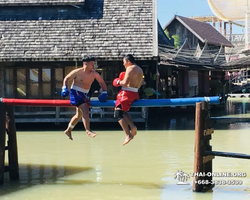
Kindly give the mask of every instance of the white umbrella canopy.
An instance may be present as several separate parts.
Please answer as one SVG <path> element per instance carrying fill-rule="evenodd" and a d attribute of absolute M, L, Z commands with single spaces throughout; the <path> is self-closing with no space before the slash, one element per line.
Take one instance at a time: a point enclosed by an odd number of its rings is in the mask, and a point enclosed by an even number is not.
<path fill-rule="evenodd" d="M 223 21 L 245 21 L 247 11 L 249 11 L 250 13 L 250 0 L 207 0 L 211 10 L 217 17 Z"/>

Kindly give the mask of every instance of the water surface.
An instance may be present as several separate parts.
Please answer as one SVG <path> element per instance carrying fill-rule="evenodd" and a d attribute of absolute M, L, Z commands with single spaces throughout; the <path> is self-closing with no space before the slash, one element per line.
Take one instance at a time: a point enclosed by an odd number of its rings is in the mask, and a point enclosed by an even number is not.
<path fill-rule="evenodd" d="M 227 199 L 231 200 L 240 199 L 250 199 L 250 177 L 249 160 L 243 159 L 216 157 L 213 161 L 213 172 L 244 172 L 248 175 L 243 178 L 231 178 L 243 180 L 243 185 L 238 186 L 226 185 L 222 186 L 216 185 L 211 191 L 204 193 L 193 193 L 192 188 L 192 176 L 186 181 L 187 185 L 178 185 L 178 180 L 174 178 L 177 171 L 181 170 L 189 174 L 193 172 L 194 154 L 194 119 L 193 114 L 187 118 L 183 115 L 170 119 L 161 118 L 150 124 L 149 131 L 141 127 L 135 139 L 125 146 L 121 145 L 125 136 L 121 129 L 103 131 L 93 123 L 92 127 L 99 135 L 95 138 L 89 138 L 79 128 L 73 131 L 73 142 L 64 135 L 63 130 L 50 131 L 46 130 L 42 131 L 34 130 L 29 131 L 19 130 L 17 134 L 20 175 L 20 181 L 9 181 L 7 172 L 5 176 L 5 184 L 0 187 L 0 200 L 29 200 L 38 199 L 53 200 L 57 199 L 64 200 L 78 200 L 82 199 L 101 200 L 162 200 L 169 199 L 178 200 L 193 199 L 216 200 Z M 211 143 L 214 151 L 236 152 L 250 154 L 249 142 L 250 138 L 249 124 L 244 122 L 239 124 L 227 124 L 215 129 Z M 247 115 L 250 111 L 250 101 L 243 101 L 228 102 L 227 110 L 211 114 L 227 116 Z M 216 179 L 226 179 L 222 177 Z"/>

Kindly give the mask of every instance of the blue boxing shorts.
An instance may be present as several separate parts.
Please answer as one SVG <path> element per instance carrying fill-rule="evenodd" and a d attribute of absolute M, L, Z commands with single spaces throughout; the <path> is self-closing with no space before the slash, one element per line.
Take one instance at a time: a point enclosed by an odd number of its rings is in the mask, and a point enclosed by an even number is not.
<path fill-rule="evenodd" d="M 85 103 L 87 103 L 89 107 L 90 105 L 90 97 L 89 90 L 86 90 L 74 85 L 73 84 L 70 90 L 70 104 L 78 107 L 79 106 Z"/>

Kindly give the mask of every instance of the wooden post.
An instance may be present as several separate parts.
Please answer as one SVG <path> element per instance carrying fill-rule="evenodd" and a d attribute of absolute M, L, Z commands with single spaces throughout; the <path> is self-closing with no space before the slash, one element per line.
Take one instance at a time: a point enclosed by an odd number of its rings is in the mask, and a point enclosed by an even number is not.
<path fill-rule="evenodd" d="M 6 130 L 6 117 L 5 104 L 1 102 L 0 103 L 0 184 L 3 184 L 4 182 L 5 163 L 5 148 Z"/>
<path fill-rule="evenodd" d="M 224 33 L 223 34 L 225 38 L 227 33 L 226 30 L 226 26 L 227 22 L 223 22 L 223 31 Z"/>
<path fill-rule="evenodd" d="M 203 157 L 205 153 L 204 140 L 205 120 L 206 114 L 205 105 L 206 107 L 206 102 L 198 102 L 200 103 L 196 103 L 196 110 L 195 129 L 195 143 L 194 162 L 194 174 L 196 174 L 193 179 L 193 191 L 197 192 L 201 192 L 203 190 L 203 186 L 204 185 L 200 184 L 203 179 L 203 177 L 201 176 L 197 176 L 200 172 L 204 172 L 203 165 Z"/>
<path fill-rule="evenodd" d="M 213 26 L 216 30 L 215 21 L 214 17 L 213 16 L 212 21 Z"/>
<path fill-rule="evenodd" d="M 210 172 L 212 174 L 212 161 L 214 157 L 215 156 L 207 156 L 204 158 L 208 158 L 204 161 L 204 170 L 205 174 L 209 174 L 207 173 Z M 206 189 L 207 190 L 215 186 L 211 184 L 212 182 L 212 175 L 211 176 L 207 176 L 203 178 L 208 181 L 206 182 L 210 184 L 205 184 L 204 186 Z M 204 136 L 208 138 L 205 142 L 206 142 L 206 147 L 205 151 L 206 150 L 212 151 L 212 146 L 210 144 L 209 140 L 211 139 L 211 135 L 207 135 L 209 136 Z"/>
<path fill-rule="evenodd" d="M 58 123 L 60 116 L 60 107 L 56 107 L 56 120 L 55 124 L 58 125 L 59 125 L 59 121 Z"/>
<path fill-rule="evenodd" d="M 221 35 L 222 33 L 222 21 L 219 21 L 220 31 Z"/>
<path fill-rule="evenodd" d="M 8 135 L 8 150 L 9 168 L 9 176 L 11 180 L 17 180 L 19 179 L 19 175 L 18 156 L 17 145 L 16 132 L 16 128 L 14 112 L 13 106 L 7 106 L 7 111 L 9 118 L 9 130 L 7 131 Z"/>
<path fill-rule="evenodd" d="M 230 22 L 230 32 L 229 41 L 232 42 L 232 22 Z"/>

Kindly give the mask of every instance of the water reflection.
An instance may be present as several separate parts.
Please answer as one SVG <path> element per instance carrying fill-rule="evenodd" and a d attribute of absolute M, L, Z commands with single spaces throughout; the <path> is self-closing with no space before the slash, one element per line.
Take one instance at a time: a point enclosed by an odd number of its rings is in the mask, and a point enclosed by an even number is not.
<path fill-rule="evenodd" d="M 250 116 L 249 114 L 250 112 L 250 99 L 248 98 L 239 98 L 237 99 L 229 99 L 226 104 L 225 109 L 221 109 L 214 112 L 213 114 L 217 116 L 239 116 L 243 117 Z"/>
<path fill-rule="evenodd" d="M 92 170 L 92 168 L 88 167 L 65 166 L 51 165 L 46 165 L 26 164 L 19 164 L 19 172 L 20 178 L 18 181 L 14 181 L 8 182 L 7 175 L 6 173 L 5 176 L 5 183 L 1 189 L 0 195 L 5 195 L 9 193 L 16 192 L 23 189 L 27 189 L 33 186 L 47 184 L 45 185 L 65 182 L 62 178 L 87 171 L 88 170 Z"/>

